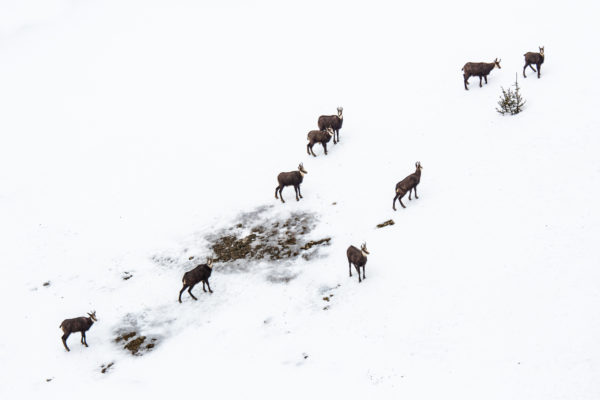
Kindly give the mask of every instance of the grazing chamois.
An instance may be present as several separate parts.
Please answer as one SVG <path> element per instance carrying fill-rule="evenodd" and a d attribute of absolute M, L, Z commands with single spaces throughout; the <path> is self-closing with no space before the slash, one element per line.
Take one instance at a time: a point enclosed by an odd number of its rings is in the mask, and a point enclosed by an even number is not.
<path fill-rule="evenodd" d="M 308 133 L 307 138 L 309 142 L 307 145 L 307 152 L 309 155 L 311 154 L 316 157 L 316 155 L 313 150 L 313 146 L 317 143 L 319 143 L 323 146 L 325 155 L 327 155 L 327 144 L 331 139 L 332 136 L 334 136 L 334 132 L 331 127 L 327 127 L 325 131 L 317 130 L 313 130 Z"/>
<path fill-rule="evenodd" d="M 325 116 L 325 115 L 319 117 L 318 124 L 319 130 L 323 131 L 327 129 L 325 128 L 331 127 L 336 134 L 332 137 L 335 145 L 339 140 L 339 131 L 342 127 L 343 121 L 343 110 L 342 106 L 337 108 L 338 115 Z M 337 140 L 335 139 L 337 135 Z"/>
<path fill-rule="evenodd" d="M 416 171 L 412 174 L 408 176 L 401 181 L 397 183 L 395 191 L 397 191 L 393 201 L 393 210 L 396 211 L 395 202 L 398 198 L 400 205 L 404 208 L 406 208 L 402 202 L 402 198 L 408 191 L 409 195 L 409 200 L 411 200 L 411 195 L 413 188 L 415 193 L 415 198 L 418 199 L 417 192 L 417 185 L 419 184 L 421 176 L 421 171 L 422 167 L 419 161 L 415 163 Z"/>
<path fill-rule="evenodd" d="M 349 276 L 352 277 L 351 265 L 354 264 L 356 270 L 358 274 L 359 283 L 362 281 L 360 275 L 360 269 L 362 266 L 363 272 L 363 279 L 366 279 L 365 272 L 365 268 L 367 261 L 367 255 L 370 254 L 367 249 L 365 242 L 361 246 L 360 250 L 354 246 L 351 245 L 347 250 L 347 256 L 349 264 Z"/>
<path fill-rule="evenodd" d="M 538 80 L 540 77 L 541 70 L 541 66 L 544 61 L 544 47 L 539 47 L 539 53 L 532 52 L 528 52 L 524 54 L 525 60 L 525 65 L 523 68 L 523 75 L 525 78 L 527 77 L 525 73 L 526 67 L 529 66 L 532 70 L 538 74 Z M 533 65 L 534 63 L 537 67 L 537 72 Z"/>
<path fill-rule="evenodd" d="M 289 186 L 294 186 L 296 194 L 296 200 L 299 201 L 299 198 L 303 198 L 300 191 L 300 185 L 303 181 L 304 175 L 308 173 L 304 168 L 301 162 L 298 167 L 298 171 L 282 172 L 278 175 L 277 179 L 279 183 L 275 190 L 275 197 L 276 199 L 280 198 L 282 203 L 286 203 L 285 202 L 282 195 L 282 191 L 284 187 Z M 277 196 L 279 191 L 279 197 Z"/>
<path fill-rule="evenodd" d="M 188 292 L 193 299 L 196 300 L 198 299 L 192 294 L 192 290 L 197 283 L 202 282 L 203 291 L 206 292 L 205 285 L 207 285 L 209 293 L 213 293 L 208 280 L 211 275 L 213 266 L 213 262 L 212 258 L 208 258 L 206 264 L 201 264 L 192 270 L 185 273 L 182 279 L 183 287 L 179 294 L 179 302 L 182 303 L 181 296 L 185 289 L 188 288 Z"/>
<path fill-rule="evenodd" d="M 484 78 L 487 85 L 487 76 L 495 67 L 501 69 L 500 65 L 500 61 L 497 57 L 493 62 L 489 63 L 479 62 L 476 63 L 472 62 L 467 62 L 462 68 L 464 80 L 464 84 L 465 90 L 469 90 L 467 86 L 469 84 L 468 79 L 472 76 L 478 76 L 480 80 L 479 86 L 482 87 L 482 78 Z"/>
<path fill-rule="evenodd" d="M 62 341 L 64 346 L 67 351 L 70 351 L 69 347 L 68 347 L 66 342 L 71 333 L 76 332 L 81 332 L 81 344 L 88 346 L 86 338 L 86 331 L 97 321 L 96 314 L 96 310 L 86 314 L 90 317 L 81 317 L 69 319 L 64 320 L 59 327 L 63 332 Z"/>

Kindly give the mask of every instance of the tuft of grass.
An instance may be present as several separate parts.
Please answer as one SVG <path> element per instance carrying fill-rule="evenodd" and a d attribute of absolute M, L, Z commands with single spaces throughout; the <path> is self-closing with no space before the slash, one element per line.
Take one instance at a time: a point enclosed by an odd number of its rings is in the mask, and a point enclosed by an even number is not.
<path fill-rule="evenodd" d="M 131 332 L 125 333 L 115 338 L 115 342 L 119 342 L 122 340 L 126 341 L 133 337 L 138 333 L 134 331 L 129 331 Z"/>
<path fill-rule="evenodd" d="M 377 225 L 377 228 L 382 228 L 388 226 L 394 225 L 396 223 L 391 219 Z"/>
<path fill-rule="evenodd" d="M 325 238 L 315 241 L 311 241 L 307 242 L 304 246 L 301 247 L 302 250 L 308 250 L 313 247 L 315 246 L 324 245 L 328 245 L 331 240 L 331 238 Z"/>
<path fill-rule="evenodd" d="M 140 336 L 136 338 L 125 344 L 124 348 L 130 351 L 133 355 L 137 355 L 140 350 L 140 348 L 146 339 L 146 336 Z"/>
<path fill-rule="evenodd" d="M 111 367 L 114 366 L 114 362 L 111 362 L 106 365 L 102 364 L 101 367 L 101 373 L 105 373 L 108 372 Z"/>

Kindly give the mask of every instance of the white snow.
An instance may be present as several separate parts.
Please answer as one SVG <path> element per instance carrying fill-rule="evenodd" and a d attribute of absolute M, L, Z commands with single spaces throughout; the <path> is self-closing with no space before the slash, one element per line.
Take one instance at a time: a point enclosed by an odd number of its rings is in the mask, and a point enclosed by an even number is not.
<path fill-rule="evenodd" d="M 600 124 L 597 2 L 472 1 L 392 2 L 256 2 L 4 0 L 0 4 L 0 292 L 3 326 L 0 344 L 0 398 L 49 398 L 151 396 L 335 398 L 596 399 L 600 397 L 599 233 Z M 194 288 L 198 301 L 176 302 L 187 255 L 209 256 L 203 236 L 236 223 L 236 215 L 267 205 L 269 219 L 297 211 L 316 212 L 320 221 L 309 238 L 332 237 L 332 244 L 311 261 L 252 265 L 249 272 L 225 274 L 217 266 L 211 278 L 212 296 Z M 330 144 L 328 157 L 315 145 L 316 158 L 306 155 L 306 135 L 321 114 L 334 114 L 337 106 L 345 107 L 339 145 Z M 138 319 L 139 329 L 161 337 L 160 345 L 142 357 L 133 357 L 114 342 L 115 333 L 129 313 Z M 89 349 L 80 345 L 78 333 L 69 337 L 70 354 L 62 348 L 60 322 L 96 309 L 99 320 L 87 334 Z M 503 118 L 494 111 L 501 87 L 513 84 L 516 72 L 527 104 L 523 114 Z M 391 207 L 396 182 L 413 172 L 417 159 L 424 167 L 418 196 L 394 213 Z M 307 170 L 300 202 L 294 201 L 292 187 L 284 189 L 285 205 L 273 198 L 277 173 L 294 170 L 301 161 Z M 469 92 L 463 90 L 461 68 L 466 61 L 490 61 L 503 59 L 482 89 L 472 77 Z M 348 276 L 345 249 L 366 241 L 370 252 L 364 283 Z M 523 54 L 544 44 L 547 57 L 539 80 L 531 70 L 522 79 Z M 266 275 L 275 268 L 288 268 L 298 276 L 287 284 L 270 282 Z M 177 258 L 177 267 L 166 267 L 151 260 L 156 254 Z M 375 230 L 375 225 L 392 217 L 396 225 Z M 115 362 L 108 374 L 100 374 L 100 365 Z"/>

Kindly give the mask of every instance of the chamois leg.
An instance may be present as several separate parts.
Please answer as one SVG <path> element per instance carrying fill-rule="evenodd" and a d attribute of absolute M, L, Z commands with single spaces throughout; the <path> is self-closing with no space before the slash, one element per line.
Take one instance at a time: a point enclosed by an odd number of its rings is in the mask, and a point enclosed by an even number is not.
<path fill-rule="evenodd" d="M 70 332 L 65 332 L 62 337 L 62 341 L 64 346 L 67 351 L 71 351 L 70 350 L 67 345 L 66 341 L 70 335 Z"/>
<path fill-rule="evenodd" d="M 393 210 L 396 211 L 395 203 L 399 196 L 399 194 L 396 194 L 395 198 L 394 196 L 393 205 Z"/>
<path fill-rule="evenodd" d="M 534 68 L 532 64 L 529 64 L 530 68 L 535 72 L 537 72 L 535 68 Z M 539 66 L 538 67 L 539 69 Z"/>
<path fill-rule="evenodd" d="M 87 340 L 86 341 L 86 336 L 85 332 L 82 331 L 81 334 L 81 343 L 87 347 L 88 347 Z"/>
<path fill-rule="evenodd" d="M 482 87 L 482 76 L 479 76 L 480 81 L 479 86 Z"/>
<path fill-rule="evenodd" d="M 278 199 L 278 191 L 280 187 L 279 185 L 278 185 L 275 190 L 275 198 Z"/>
<path fill-rule="evenodd" d="M 366 273 L 365 275 L 366 265 L 366 261 L 365 263 L 362 268 L 363 268 L 363 279 L 366 279 Z"/>
<path fill-rule="evenodd" d="M 488 84 L 487 78 L 487 74 L 485 77 L 484 75 L 485 84 Z"/>
<path fill-rule="evenodd" d="M 195 284 L 189 287 L 188 292 L 190 295 L 194 300 L 199 300 L 193 295 L 192 290 L 194 288 Z"/>
<path fill-rule="evenodd" d="M 359 283 L 362 282 L 360 271 L 360 267 L 359 267 L 355 265 L 357 272 L 359 280 Z"/>
<path fill-rule="evenodd" d="M 339 129 L 335 131 L 337 138 L 337 142 L 339 142 L 340 141 L 339 136 Z"/>
<path fill-rule="evenodd" d="M 464 80 L 464 84 L 465 90 L 469 90 L 467 86 L 469 84 L 468 82 L 468 78 L 466 74 L 463 74 Z"/>
<path fill-rule="evenodd" d="M 204 281 L 203 282 L 203 288 L 204 290 L 204 286 L 205 282 L 208 288 L 208 290 L 210 293 L 214 293 L 213 292 L 210 287 L 210 285 L 208 279 Z"/>
<path fill-rule="evenodd" d="M 541 64 L 537 64 L 538 72 L 537 70 L 538 78 L 539 80 L 541 73 Z"/>
<path fill-rule="evenodd" d="M 307 145 L 307 154 L 310 155 L 311 155 L 309 148 L 310 144 L 309 142 Z"/>
<path fill-rule="evenodd" d="M 327 145 L 326 143 L 322 143 L 324 150 L 325 155 L 327 155 Z"/>
<path fill-rule="evenodd" d="M 417 192 L 417 187 L 415 184 L 414 190 L 415 194 L 415 198 L 418 199 Z"/>
<path fill-rule="evenodd" d="M 282 191 L 284 187 L 282 186 L 280 186 L 279 189 L 279 197 L 282 203 L 286 203 L 285 202 L 282 195 Z"/>
<path fill-rule="evenodd" d="M 316 154 L 315 154 L 313 149 L 314 143 L 311 143 L 310 146 L 310 151 L 309 155 L 312 154 L 315 158 L 316 156 Z"/>
<path fill-rule="evenodd" d="M 301 187 L 299 183 L 298 188 L 298 193 L 300 198 L 304 198 L 303 197 L 301 194 Z"/>
<path fill-rule="evenodd" d="M 527 63 L 526 63 L 523 68 L 523 74 L 524 78 L 528 77 L 526 76 L 526 72 L 525 72 L 528 65 Z"/>
<path fill-rule="evenodd" d="M 296 200 L 299 201 L 299 185 L 294 185 L 294 188 L 296 196 Z"/>
<path fill-rule="evenodd" d="M 402 199 L 403 196 L 399 196 L 398 200 L 400 204 L 403 208 L 405 208 L 407 207 L 403 204 Z"/>
<path fill-rule="evenodd" d="M 412 187 L 409 191 L 409 201 L 413 200 L 411 198 L 412 191 L 413 189 Z"/>
<path fill-rule="evenodd" d="M 349 260 L 349 277 L 352 277 L 351 268 L 351 263 Z"/>
<path fill-rule="evenodd" d="M 182 303 L 181 296 L 182 294 L 188 286 L 184 284 L 182 289 L 181 290 L 179 294 L 179 300 L 177 300 L 181 303 Z"/>

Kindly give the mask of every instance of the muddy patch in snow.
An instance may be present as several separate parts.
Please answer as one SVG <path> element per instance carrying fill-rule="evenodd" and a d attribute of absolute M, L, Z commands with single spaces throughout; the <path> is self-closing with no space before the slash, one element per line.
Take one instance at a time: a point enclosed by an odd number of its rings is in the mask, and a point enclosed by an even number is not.
<path fill-rule="evenodd" d="M 180 255 L 166 254 L 153 257 L 155 262 L 165 267 L 179 267 L 183 270 L 189 270 L 201 263 L 205 263 L 208 256 L 212 257 L 215 264 L 215 272 L 228 274 L 253 271 L 260 265 L 268 269 L 265 278 L 271 283 L 288 283 L 297 276 L 299 272 L 287 269 L 296 258 L 301 257 L 306 260 L 319 256 L 319 251 L 322 247 L 330 245 L 331 237 L 310 237 L 318 222 L 316 214 L 303 211 L 299 211 L 283 214 L 277 214 L 273 206 L 264 206 L 249 212 L 241 213 L 227 227 L 211 229 L 211 233 L 203 235 L 197 239 L 201 244 L 196 249 L 194 245 L 184 249 Z"/>
<path fill-rule="evenodd" d="M 139 321 L 140 316 L 132 314 L 127 314 L 124 319 L 121 325 L 115 332 L 114 342 L 120 347 L 129 352 L 135 356 L 141 356 L 153 350 L 159 343 L 161 336 L 157 334 L 152 334 L 145 332 L 145 328 L 141 327 L 148 323 L 140 324 Z"/>

